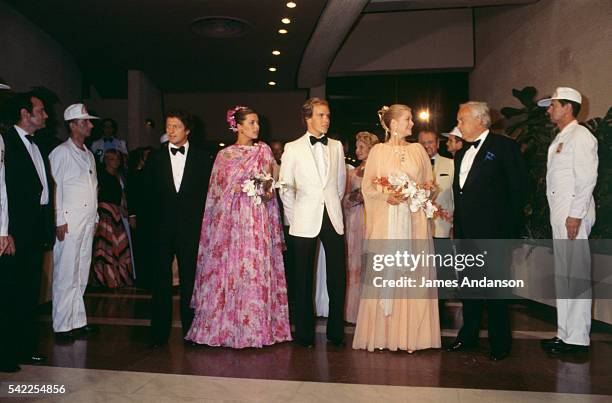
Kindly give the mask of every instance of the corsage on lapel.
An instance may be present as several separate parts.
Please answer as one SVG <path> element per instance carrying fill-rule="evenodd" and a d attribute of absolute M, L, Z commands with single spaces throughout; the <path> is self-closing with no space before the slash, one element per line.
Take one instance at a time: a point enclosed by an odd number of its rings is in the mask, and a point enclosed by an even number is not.
<path fill-rule="evenodd" d="M 556 154 L 562 153 L 561 152 L 563 148 L 564 143 L 562 142 L 560 142 L 557 147 L 556 150 Z"/>
<path fill-rule="evenodd" d="M 493 161 L 496 157 L 497 156 L 493 153 L 489 151 L 487 151 L 487 152 L 484 159 L 486 160 L 484 161 Z"/>

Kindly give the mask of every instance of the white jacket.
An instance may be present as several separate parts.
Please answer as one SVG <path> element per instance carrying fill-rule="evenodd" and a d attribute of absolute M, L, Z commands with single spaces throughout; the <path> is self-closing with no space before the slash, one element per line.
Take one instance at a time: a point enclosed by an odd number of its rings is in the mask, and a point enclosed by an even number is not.
<path fill-rule="evenodd" d="M 567 216 L 582 219 L 593 225 L 595 221 L 595 204 L 593 196 L 593 191 L 596 184 L 598 163 L 597 140 L 588 129 L 580 125 L 574 120 L 558 133 L 548 149 L 548 154 L 546 183 L 547 187 L 546 191 L 551 213 L 551 224 L 564 224 Z"/>
<path fill-rule="evenodd" d="M 314 156 L 312 151 L 308 132 L 298 139 L 285 145 L 279 176 L 280 180 L 287 185 L 287 191 L 280 193 L 284 208 L 286 221 L 290 226 L 289 233 L 294 236 L 313 238 L 319 234 L 321 228 L 324 208 L 326 208 L 332 224 L 338 234 L 344 234 L 341 200 L 345 192 L 346 174 L 344 154 L 342 145 L 338 140 L 328 139 L 328 143 L 325 147 L 329 166 L 324 184 L 320 178 Z"/>
<path fill-rule="evenodd" d="M 8 219 L 8 201 L 7 197 L 4 169 L 4 157 L 5 149 L 3 140 L 1 135 L 0 138 L 0 236 L 8 236 L 8 228 L 9 224 Z"/>
<path fill-rule="evenodd" d="M 94 156 L 89 150 L 80 150 L 70 138 L 54 149 L 49 156 L 51 170 L 56 186 L 55 199 L 56 225 L 60 226 L 72 222 L 97 216 L 97 188 L 98 184 Z"/>
<path fill-rule="evenodd" d="M 453 190 L 452 188 L 454 176 L 454 160 L 438 155 L 435 156 L 435 161 L 433 171 L 435 183 L 437 187 L 435 201 L 437 203 L 452 216 L 454 209 Z M 452 221 L 447 221 L 441 218 L 434 219 L 434 232 L 433 236 L 439 238 L 446 238 L 450 237 L 450 230 L 452 225 Z"/>

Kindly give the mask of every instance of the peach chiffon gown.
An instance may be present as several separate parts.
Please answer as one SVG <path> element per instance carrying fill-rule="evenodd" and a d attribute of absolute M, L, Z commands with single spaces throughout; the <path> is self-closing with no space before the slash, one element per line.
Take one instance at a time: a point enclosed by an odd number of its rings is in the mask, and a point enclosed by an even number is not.
<path fill-rule="evenodd" d="M 366 223 L 365 240 L 380 240 L 403 239 L 413 243 L 418 239 L 419 251 L 426 248 L 425 253 L 433 253 L 433 247 L 430 223 L 422 210 L 412 213 L 405 202 L 396 207 L 387 203 L 388 194 L 384 193 L 381 187 L 373 184 L 373 178 L 404 172 L 418 183 L 432 182 L 432 171 L 429 158 L 423 147 L 418 143 L 399 146 L 394 146 L 385 143 L 375 145 L 370 152 L 366 165 L 362 186 L 364 198 Z M 441 339 L 437 295 L 429 293 L 426 298 L 391 298 L 383 299 L 371 294 L 363 293 L 360 300 L 353 343 L 353 349 L 366 349 L 370 351 L 381 349 L 414 351 L 424 349 L 441 347 Z M 435 278 L 435 270 L 427 271 L 429 278 Z"/>

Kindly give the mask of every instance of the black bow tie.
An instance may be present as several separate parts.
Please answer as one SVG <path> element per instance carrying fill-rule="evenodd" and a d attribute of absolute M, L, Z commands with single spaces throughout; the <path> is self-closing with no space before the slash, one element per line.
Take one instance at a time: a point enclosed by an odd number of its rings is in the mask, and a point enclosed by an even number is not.
<path fill-rule="evenodd" d="M 113 142 L 114 139 L 112 137 L 108 138 L 105 137 L 103 140 L 105 143 L 109 142 Z"/>
<path fill-rule="evenodd" d="M 472 146 L 477 149 L 481 141 L 480 139 L 473 142 L 468 142 L 464 140 L 464 141 L 469 149 L 470 146 Z"/>
<path fill-rule="evenodd" d="M 32 145 L 34 138 L 34 136 L 32 135 L 25 135 L 25 137 Z"/>
<path fill-rule="evenodd" d="M 308 137 L 310 138 L 311 145 L 313 145 L 317 143 L 318 142 L 322 143 L 323 145 L 327 145 L 328 143 L 328 138 L 324 135 L 319 138 L 312 136 Z"/>
<path fill-rule="evenodd" d="M 182 146 L 178 148 L 172 147 L 171 146 L 170 150 L 172 153 L 172 155 L 176 155 L 177 152 L 179 152 L 184 155 L 185 153 L 185 146 Z"/>

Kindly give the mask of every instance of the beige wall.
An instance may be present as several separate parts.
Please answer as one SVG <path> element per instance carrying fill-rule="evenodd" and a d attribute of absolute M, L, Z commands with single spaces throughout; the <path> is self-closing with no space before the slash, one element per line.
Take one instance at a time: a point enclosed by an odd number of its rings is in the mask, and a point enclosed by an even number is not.
<path fill-rule="evenodd" d="M 127 137 L 129 149 L 132 149 L 143 146 L 159 146 L 159 138 L 164 131 L 164 124 L 162 121 L 162 94 L 158 87 L 142 72 L 137 70 L 130 70 L 128 73 L 128 130 Z M 145 128 L 144 121 L 150 117 L 156 122 L 156 127 L 153 132 L 149 131 Z"/>
<path fill-rule="evenodd" d="M 282 140 L 291 140 L 304 133 L 304 128 L 301 122 L 301 106 L 306 98 L 306 91 L 276 91 L 272 92 L 250 93 L 174 93 L 164 95 L 165 107 L 167 111 L 176 108 L 186 109 L 203 120 L 206 129 L 207 139 L 227 143 L 235 140 L 228 130 L 225 119 L 227 110 L 237 105 L 243 105 L 253 107 L 260 115 L 260 119 L 265 118 L 266 131 L 261 134 L 268 139 L 276 138 Z"/>
<path fill-rule="evenodd" d="M 505 106 L 520 106 L 511 93 L 512 89 L 535 85 L 542 97 L 551 94 L 556 86 L 568 86 L 576 88 L 586 97 L 585 112 L 580 114 L 581 119 L 604 115 L 612 104 L 612 8 L 612 2 L 608 0 L 541 0 L 535 4 L 516 7 L 500 7 L 477 9 L 475 13 L 475 41 L 476 65 L 470 77 L 470 98 L 488 101 L 495 110 Z"/>
<path fill-rule="evenodd" d="M 124 140 L 127 140 L 128 126 L 128 99 L 104 99 L 99 96 L 94 86 L 90 87 L 90 88 L 90 98 L 84 100 L 84 102 L 90 111 L 94 111 L 99 118 L 112 118 L 117 122 L 118 128 L 117 137 Z M 128 147 L 132 148 L 132 145 L 128 143 Z"/>
<path fill-rule="evenodd" d="M 60 122 L 65 107 L 80 100 L 82 93 L 81 73 L 74 60 L 57 42 L 24 17 L 15 11 L 5 3 L 0 1 L 0 76 L 11 86 L 14 91 L 25 91 L 34 86 L 45 86 L 57 94 L 61 100 L 55 111 Z M 63 134 L 60 124 L 59 132 Z"/>
<path fill-rule="evenodd" d="M 329 75 L 334 76 L 370 72 L 445 69 L 462 69 L 471 68 L 473 64 L 472 13 L 470 9 L 456 9 L 452 10 L 434 10 L 364 14 L 345 41 L 331 66 Z"/>

